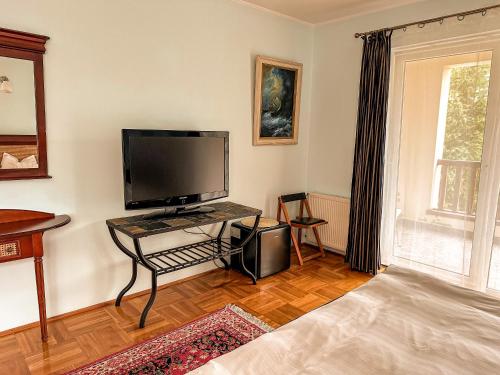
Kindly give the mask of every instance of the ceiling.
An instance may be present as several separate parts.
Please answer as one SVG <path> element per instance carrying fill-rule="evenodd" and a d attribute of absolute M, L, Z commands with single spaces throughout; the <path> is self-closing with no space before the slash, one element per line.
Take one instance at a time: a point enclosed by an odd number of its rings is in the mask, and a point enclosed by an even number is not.
<path fill-rule="evenodd" d="M 425 0 L 242 0 L 248 3 L 303 21 L 314 24 L 350 17 L 357 15 L 370 13 L 385 9 L 392 8 L 418 2 Z"/>

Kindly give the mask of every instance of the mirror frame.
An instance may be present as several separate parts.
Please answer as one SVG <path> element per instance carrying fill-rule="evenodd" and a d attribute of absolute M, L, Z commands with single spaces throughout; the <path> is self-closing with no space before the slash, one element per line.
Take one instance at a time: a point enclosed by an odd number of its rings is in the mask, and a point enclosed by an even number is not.
<path fill-rule="evenodd" d="M 45 107 L 43 57 L 46 50 L 45 44 L 49 37 L 35 34 L 0 28 L 0 56 L 33 61 L 35 89 L 36 121 L 38 154 L 38 162 L 39 168 L 15 169 L 0 169 L 0 180 L 28 179 L 51 178 L 48 174 L 47 157 L 46 130 Z M 21 142 L 22 136 L 14 136 L 12 140 L 9 144 L 15 144 Z"/>

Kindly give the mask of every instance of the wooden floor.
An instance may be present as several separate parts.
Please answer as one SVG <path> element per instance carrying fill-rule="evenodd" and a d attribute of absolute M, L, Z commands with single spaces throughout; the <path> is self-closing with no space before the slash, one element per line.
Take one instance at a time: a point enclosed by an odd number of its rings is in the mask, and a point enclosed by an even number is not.
<path fill-rule="evenodd" d="M 119 308 L 109 305 L 68 317 L 49 323 L 49 342 L 43 345 L 39 336 L 39 330 L 35 328 L 0 338 L 0 374 L 53 374 L 65 372 L 125 348 L 153 336 L 166 332 L 230 303 L 234 303 L 274 327 L 278 327 L 342 295 L 366 282 L 371 276 L 348 270 L 342 257 L 328 253 L 327 257 L 313 260 L 300 267 L 295 264 L 287 271 L 258 281 L 254 287 L 249 280 L 235 271 L 218 270 L 193 279 L 169 286 L 159 291 L 154 305 L 148 316 L 146 328 L 138 330 L 137 323 L 148 296 L 134 297 L 124 301 Z"/>

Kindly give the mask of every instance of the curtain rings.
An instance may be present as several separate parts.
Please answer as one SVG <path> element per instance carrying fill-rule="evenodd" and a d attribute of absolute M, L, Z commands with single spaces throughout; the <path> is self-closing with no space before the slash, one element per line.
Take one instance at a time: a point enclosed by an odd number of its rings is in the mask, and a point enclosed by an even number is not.
<path fill-rule="evenodd" d="M 406 32 L 407 31 L 407 27 L 405 25 L 402 30 L 404 31 L 402 32 Z"/>
<path fill-rule="evenodd" d="M 487 12 L 487 9 L 483 9 L 482 13 L 481 11 L 482 16 L 486 16 Z"/>
<path fill-rule="evenodd" d="M 441 18 L 439 21 L 439 22 L 441 26 L 444 22 L 444 18 Z"/>
<path fill-rule="evenodd" d="M 418 28 L 422 28 L 421 29 L 425 27 L 425 23 L 419 23 L 418 26 Z"/>
<path fill-rule="evenodd" d="M 465 15 L 458 15 L 457 17 L 458 21 L 463 21 L 465 19 Z"/>

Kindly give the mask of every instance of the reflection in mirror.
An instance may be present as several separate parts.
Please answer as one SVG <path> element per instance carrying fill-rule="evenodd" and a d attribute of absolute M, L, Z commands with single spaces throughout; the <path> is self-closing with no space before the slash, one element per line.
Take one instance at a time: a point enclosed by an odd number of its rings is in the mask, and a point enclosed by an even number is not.
<path fill-rule="evenodd" d="M 0 56 L 0 169 L 38 168 L 37 126 L 36 119 L 34 67 L 33 61 Z"/>

